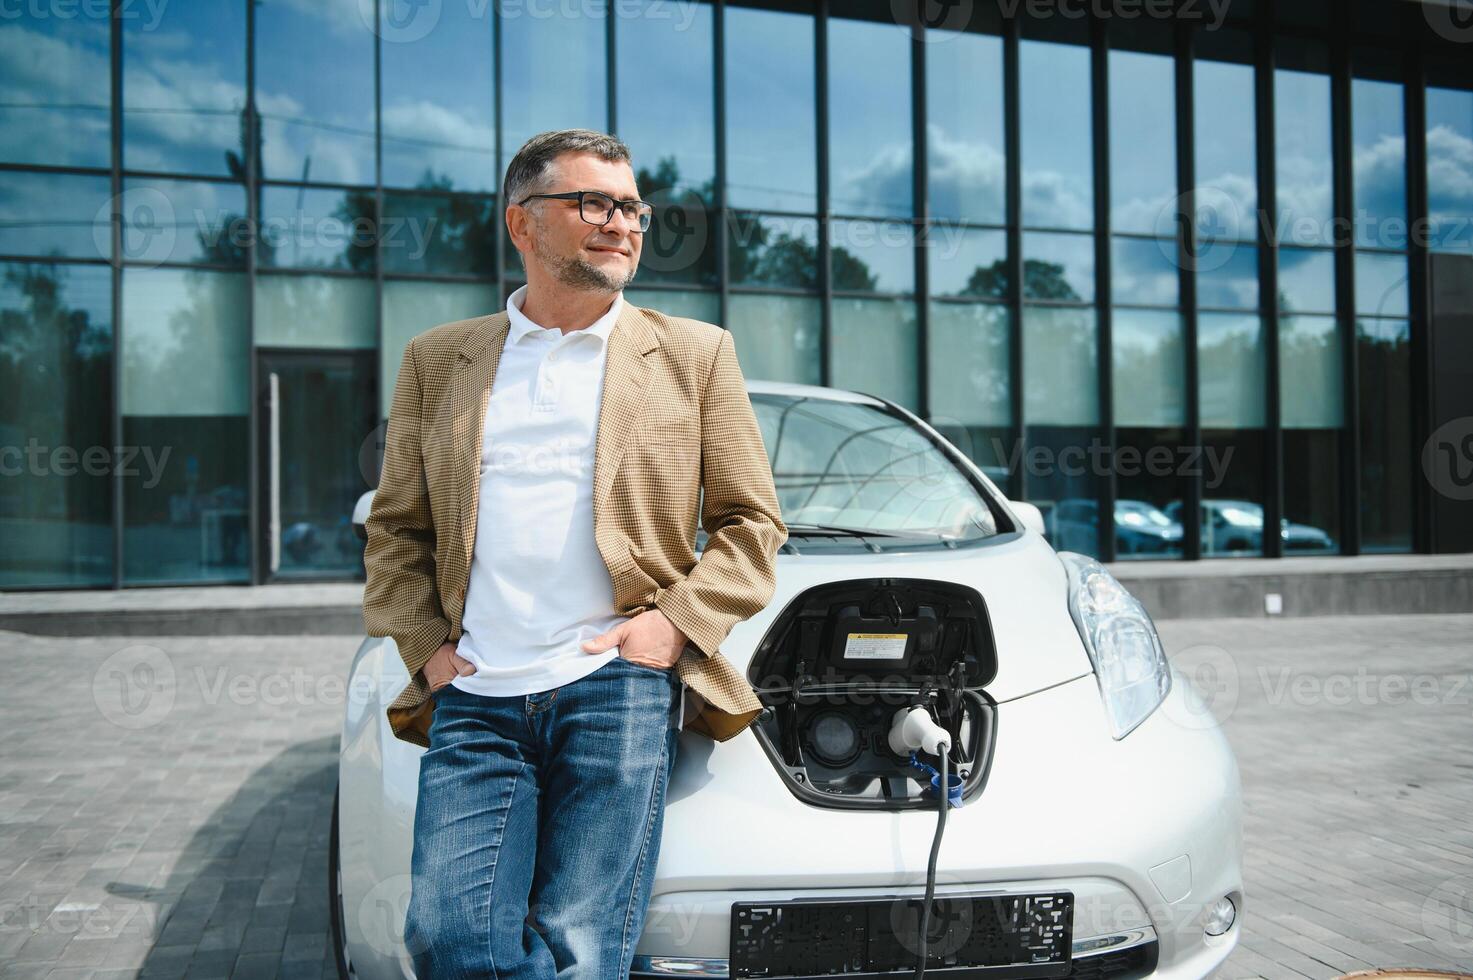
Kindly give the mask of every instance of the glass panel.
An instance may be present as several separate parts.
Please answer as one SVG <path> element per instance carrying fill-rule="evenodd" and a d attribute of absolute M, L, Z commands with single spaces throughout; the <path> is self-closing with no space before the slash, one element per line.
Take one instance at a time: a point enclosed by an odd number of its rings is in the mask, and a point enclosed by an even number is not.
<path fill-rule="evenodd" d="M 1333 149 L 1330 113 L 1330 82 L 1328 76 L 1279 68 L 1275 74 L 1275 132 L 1277 156 L 1277 218 L 1281 243 L 1328 244 L 1332 241 L 1333 193 Z"/>
<path fill-rule="evenodd" d="M 819 298 L 753 294 L 731 294 L 728 299 L 728 312 L 733 339 L 745 377 L 813 384 L 820 384 L 820 356 L 821 312 Z"/>
<path fill-rule="evenodd" d="M 1010 375 L 1011 328 L 1008 307 L 993 304 L 932 302 L 929 309 L 928 378 L 931 414 L 927 421 L 1009 432 L 1013 423 Z M 967 453 L 977 459 L 976 452 Z"/>
<path fill-rule="evenodd" d="M 728 268 L 732 284 L 782 286 L 809 289 L 817 288 L 817 219 L 734 213 L 728 227 Z"/>
<path fill-rule="evenodd" d="M 495 284 L 458 283 L 386 280 L 383 284 L 382 310 L 383 338 L 380 354 L 380 417 L 386 419 L 405 348 L 412 337 L 439 324 L 499 312 L 506 306 L 498 300 Z"/>
<path fill-rule="evenodd" d="M 193 263 L 245 267 L 250 239 L 244 186 L 229 183 L 149 179 L 127 181 L 122 199 L 122 258 L 128 262 L 152 265 L 167 263 Z"/>
<path fill-rule="evenodd" d="M 808 15 L 742 8 L 728 8 L 725 17 L 725 96 L 727 204 L 732 207 L 817 212 L 816 87 L 814 18 Z"/>
<path fill-rule="evenodd" d="M 387 186 L 410 188 L 498 192 L 500 175 L 496 158 L 493 6 L 485 3 L 453 3 L 424 6 L 380 2 L 383 182 Z"/>
<path fill-rule="evenodd" d="M 1335 309 L 1334 264 L 1333 252 L 1322 249 L 1299 249 L 1285 247 L 1279 251 L 1280 309 L 1282 313 L 1311 312 L 1333 313 Z"/>
<path fill-rule="evenodd" d="M 1357 78 L 1352 81 L 1354 187 L 1356 218 L 1355 224 L 1356 244 L 1406 249 L 1408 241 L 1406 194 L 1406 137 L 1403 107 L 1403 88 L 1401 84 Z"/>
<path fill-rule="evenodd" d="M 528 4 L 501 11 L 503 103 L 503 159 L 500 175 L 526 140 L 541 132 L 571 127 L 607 131 L 607 25 L 604 5 L 595 3 L 558 8 L 559 16 L 549 16 L 549 11 Z M 555 72 L 547 71 L 550 65 L 558 66 Z"/>
<path fill-rule="evenodd" d="M 1404 320 L 1359 320 L 1358 329 L 1360 400 L 1360 469 L 1362 550 L 1366 552 L 1408 552 L 1412 545 L 1412 390 L 1410 376 L 1410 324 Z"/>
<path fill-rule="evenodd" d="M 1088 47 L 1033 40 L 1020 41 L 1020 107 L 1021 121 L 1022 215 L 1025 226 L 1088 229 L 1093 227 L 1093 191 L 1090 53 Z"/>
<path fill-rule="evenodd" d="M 914 291 L 915 253 L 912 225 L 870 220 L 835 220 L 831 224 L 832 289 L 840 290 L 894 293 L 910 293 Z"/>
<path fill-rule="evenodd" d="M 642 197 L 658 205 L 680 199 L 680 192 L 693 192 L 709 207 L 715 205 L 715 118 L 712 7 L 699 4 L 672 5 L 659 0 L 627 1 L 617 5 L 618 109 L 619 136 L 629 145 L 636 165 L 637 183 Z"/>
<path fill-rule="evenodd" d="M 370 273 L 374 270 L 375 196 L 372 191 L 350 191 L 279 186 L 268 186 L 261 189 L 261 224 L 257 257 L 261 267 L 292 268 L 331 268 Z"/>
<path fill-rule="evenodd" d="M 969 229 L 943 224 L 929 226 L 927 252 L 930 291 L 932 296 L 973 296 L 1004 299 L 1008 296 L 1007 235 L 1001 231 Z"/>
<path fill-rule="evenodd" d="M 113 573 L 111 498 L 112 475 L 119 467 L 130 486 L 158 476 L 160 445 L 114 450 L 111 423 L 113 330 L 111 319 L 111 276 L 108 267 L 0 262 L 0 462 L 0 586 L 25 588 L 111 584 Z"/>
<path fill-rule="evenodd" d="M 79 4 L 71 6 L 71 16 L 60 16 L 61 7 L 55 4 L 19 3 L 6 6 L 3 18 L 5 29 L 0 32 L 0 162 L 78 167 L 109 168 L 111 128 L 110 18 L 107 4 Z"/>
<path fill-rule="evenodd" d="M 1047 536 L 1055 548 L 1096 556 L 1100 554 L 1099 498 L 1102 488 L 1104 451 L 1107 447 L 1101 431 L 1092 426 L 1042 425 L 1029 424 L 1027 428 L 1028 449 L 1023 458 L 1027 475 L 1027 499 L 1043 511 Z M 1025 324 L 1030 313 L 1025 312 Z"/>
<path fill-rule="evenodd" d="M 246 277 L 242 274 L 183 269 L 126 269 L 123 273 L 122 407 L 126 443 L 170 450 L 157 482 L 129 485 L 124 499 L 124 580 L 130 584 L 246 579 L 249 565 L 248 497 L 249 325 L 246 321 Z"/>
<path fill-rule="evenodd" d="M 108 260 L 111 256 L 110 211 L 111 183 L 108 177 L 81 176 L 3 171 L 0 175 L 0 254 L 49 256 Z"/>
<path fill-rule="evenodd" d="M 829 20 L 829 139 L 830 212 L 837 214 L 909 217 L 914 213 L 914 183 L 910 33 L 908 27 L 892 22 L 872 22 L 833 18 Z"/>
<path fill-rule="evenodd" d="M 1339 428 L 1342 424 L 1342 398 L 1343 363 L 1340 335 L 1334 318 L 1321 316 L 1281 317 L 1279 335 L 1281 416 L 1283 428 Z"/>
<path fill-rule="evenodd" d="M 1260 299 L 1258 266 L 1259 254 L 1257 247 L 1236 242 L 1225 242 L 1212 247 L 1197 266 L 1198 308 L 1256 309 Z"/>
<path fill-rule="evenodd" d="M 1179 303 L 1179 271 L 1176 261 L 1176 244 L 1174 240 L 1113 237 L 1112 242 L 1111 290 L 1114 302 L 1127 304 L 1173 306 Z"/>
<path fill-rule="evenodd" d="M 380 461 L 364 448 L 380 449 L 374 422 L 371 359 L 366 355 L 273 353 L 262 355 L 259 371 L 263 398 L 268 392 L 271 375 L 275 376 L 281 472 L 270 474 L 279 491 L 279 564 L 271 571 L 272 579 L 354 577 L 363 574 L 363 546 L 352 528 L 351 517 L 356 501 L 376 477 Z M 271 418 L 263 412 L 263 437 Z"/>
<path fill-rule="evenodd" d="M 1153 428 L 1181 427 L 1186 422 L 1185 356 L 1181 316 L 1177 312 L 1115 309 L 1112 318 L 1112 369 L 1115 424 L 1122 427 Z"/>
<path fill-rule="evenodd" d="M 644 237 L 639 264 L 639 274 L 644 282 L 664 282 L 714 285 L 718 280 L 713 212 L 707 209 L 703 196 L 692 191 L 656 191 L 654 195 L 645 194 L 641 183 L 641 197 L 656 204 L 652 222 Z"/>
<path fill-rule="evenodd" d="M 1024 232 L 1023 237 L 1024 272 L 1023 293 L 1024 299 L 1037 299 L 1090 302 L 1095 298 L 1094 278 L 1095 274 L 1094 239 L 1088 235 Z"/>
<path fill-rule="evenodd" d="M 246 5 L 233 3 L 185 3 L 133 8 L 145 16 L 130 16 L 126 5 L 122 16 L 123 74 L 123 164 L 126 169 L 234 177 L 244 181 L 245 171 L 241 131 L 246 98 Z"/>
<path fill-rule="evenodd" d="M 261 173 L 264 179 L 373 184 L 375 177 L 374 33 L 362 18 L 360 4 L 289 4 L 258 4 L 255 20 L 255 69 L 256 103 L 262 119 Z"/>
<path fill-rule="evenodd" d="M 1406 255 L 1396 254 L 1357 252 L 1355 258 L 1355 296 L 1357 313 L 1373 316 L 1405 316 L 1409 313 L 1408 262 Z"/>
<path fill-rule="evenodd" d="M 1174 60 L 1169 56 L 1114 50 L 1109 52 L 1111 222 L 1114 232 L 1156 233 L 1162 214 L 1172 206 L 1177 188 L 1175 132 Z"/>
<path fill-rule="evenodd" d="M 1061 426 L 1095 426 L 1099 422 L 1097 317 L 1093 309 L 1024 306 L 1023 311 L 1023 380 L 1025 395 L 1025 417 L 1030 424 Z"/>
<path fill-rule="evenodd" d="M 1430 247 L 1440 251 L 1473 252 L 1473 162 L 1473 103 L 1473 91 L 1430 88 L 1426 91 L 1428 213 L 1430 220 Z"/>
<path fill-rule="evenodd" d="M 1201 551 L 1206 557 L 1248 557 L 1263 555 L 1264 491 L 1263 475 L 1266 457 L 1266 435 L 1262 429 L 1203 429 L 1204 470 L 1202 512 L 1200 517 Z M 1163 507 L 1166 515 L 1179 522 L 1183 519 L 1180 502 Z"/>
<path fill-rule="evenodd" d="M 1257 234 L 1255 215 L 1257 206 L 1254 77 L 1252 65 L 1199 60 L 1194 62 L 1194 115 L 1199 122 L 1194 133 L 1197 185 L 1196 211 L 1199 238 L 1209 241 L 1227 239 L 1254 241 Z"/>
<path fill-rule="evenodd" d="M 502 219 L 495 198 L 466 195 L 432 195 L 384 193 L 384 218 L 380 251 L 385 272 L 495 276 L 495 236 Z"/>
<path fill-rule="evenodd" d="M 878 300 L 837 297 L 833 300 L 831 344 L 831 385 L 886 397 L 916 411 L 919 403 L 917 374 L 918 344 L 916 308 L 912 300 Z"/>
<path fill-rule="evenodd" d="M 1113 527 L 1117 557 L 1122 560 L 1141 559 L 1179 559 L 1183 553 L 1183 530 L 1179 517 L 1188 479 L 1194 468 L 1207 471 L 1200 457 L 1184 456 L 1185 433 L 1181 428 L 1120 427 L 1115 430 L 1116 447 L 1112 463 L 1116 477 L 1117 498 L 1115 504 Z M 1175 504 L 1178 518 L 1170 516 L 1165 510 Z"/>
<path fill-rule="evenodd" d="M 940 218 L 999 224 L 1006 222 L 1006 163 L 1002 98 L 976 98 L 974 92 L 1001 93 L 1004 84 L 1002 43 L 999 37 L 934 30 L 927 32 L 930 43 L 926 51 L 928 133 L 927 162 L 931 215 Z"/>
<path fill-rule="evenodd" d="M 1281 384 L 1280 389 L 1283 432 L 1284 481 L 1284 524 L 1282 531 L 1284 554 L 1335 552 L 1339 549 L 1335 539 L 1340 523 L 1340 430 L 1343 418 L 1342 399 L 1343 363 L 1339 329 L 1333 317 L 1298 316 L 1280 319 Z"/>
<path fill-rule="evenodd" d="M 1201 313 L 1198 324 L 1200 418 L 1203 429 L 1239 429 L 1260 428 L 1266 424 L 1265 351 L 1260 318 L 1254 314 Z"/>
<path fill-rule="evenodd" d="M 691 318 L 714 324 L 720 324 L 720 299 L 718 293 L 677 290 L 659 290 L 627 288 L 622 292 L 626 302 L 636 306 L 651 308 L 668 315 Z"/>
<path fill-rule="evenodd" d="M 376 346 L 375 287 L 373 280 L 307 275 L 262 275 L 257 277 L 254 297 L 255 343 L 259 347 L 372 348 Z"/>

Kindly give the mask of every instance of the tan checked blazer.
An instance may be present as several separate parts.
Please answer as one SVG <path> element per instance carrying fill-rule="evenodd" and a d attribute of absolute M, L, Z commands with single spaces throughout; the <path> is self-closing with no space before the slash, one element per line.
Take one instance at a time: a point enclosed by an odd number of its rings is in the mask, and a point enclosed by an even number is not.
<path fill-rule="evenodd" d="M 608 339 L 602 401 L 596 435 L 593 486 L 594 535 L 613 582 L 615 615 L 631 616 L 656 606 L 690 638 L 674 668 L 701 708 L 685 726 L 721 742 L 744 730 L 763 707 L 743 675 L 720 652 L 719 645 L 735 624 L 763 610 L 775 591 L 775 555 L 787 537 L 768 459 L 729 332 L 717 326 L 634 306 L 627 301 Z M 394 638 L 411 681 L 385 711 L 395 737 L 426 747 L 434 704 L 421 668 L 443 642 L 459 640 L 476 527 L 483 425 L 495 372 L 510 328 L 505 312 L 443 324 L 416 336 L 406 348 L 391 404 L 381 479 L 366 524 L 364 619 L 368 635 Z M 698 562 L 694 551 L 698 504 L 708 540 Z"/>

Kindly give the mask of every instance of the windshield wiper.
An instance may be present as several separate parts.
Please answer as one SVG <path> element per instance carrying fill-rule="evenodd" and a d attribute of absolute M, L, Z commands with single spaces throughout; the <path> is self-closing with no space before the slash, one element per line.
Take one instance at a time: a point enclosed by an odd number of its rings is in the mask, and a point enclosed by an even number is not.
<path fill-rule="evenodd" d="M 791 535 L 795 533 L 801 536 L 817 534 L 830 534 L 860 537 L 893 538 L 900 536 L 895 533 L 863 528 L 854 528 L 823 524 L 805 523 L 788 523 L 786 525 Z"/>

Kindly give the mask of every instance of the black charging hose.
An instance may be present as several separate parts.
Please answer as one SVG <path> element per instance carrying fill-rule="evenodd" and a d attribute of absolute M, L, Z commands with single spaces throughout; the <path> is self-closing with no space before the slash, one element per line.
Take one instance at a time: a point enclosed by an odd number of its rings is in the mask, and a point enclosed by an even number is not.
<path fill-rule="evenodd" d="M 926 966 L 929 922 L 934 894 L 937 858 L 950 804 L 949 799 L 948 764 L 949 745 L 943 745 L 939 754 L 940 761 L 938 794 L 940 805 L 937 822 L 929 857 L 924 902 L 919 921 L 919 954 L 915 980 L 923 980 Z"/>

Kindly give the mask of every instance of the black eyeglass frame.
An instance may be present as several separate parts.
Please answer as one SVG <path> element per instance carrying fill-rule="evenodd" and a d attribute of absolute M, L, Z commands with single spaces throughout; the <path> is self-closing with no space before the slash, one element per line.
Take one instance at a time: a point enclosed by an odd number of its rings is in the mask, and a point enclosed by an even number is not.
<path fill-rule="evenodd" d="M 654 204 L 640 199 L 631 199 L 623 200 L 615 198 L 603 192 L 592 190 L 581 190 L 552 194 L 533 194 L 525 197 L 517 204 L 524 205 L 528 201 L 539 198 L 548 199 L 577 200 L 580 218 L 587 223 L 602 227 L 611 221 L 614 211 L 628 204 L 637 204 L 646 206 L 649 210 L 645 215 L 643 221 L 636 221 L 635 232 L 642 233 L 647 231 L 653 219 Z M 584 215 L 584 199 L 586 195 L 595 195 L 613 201 L 602 223 L 590 221 Z"/>

